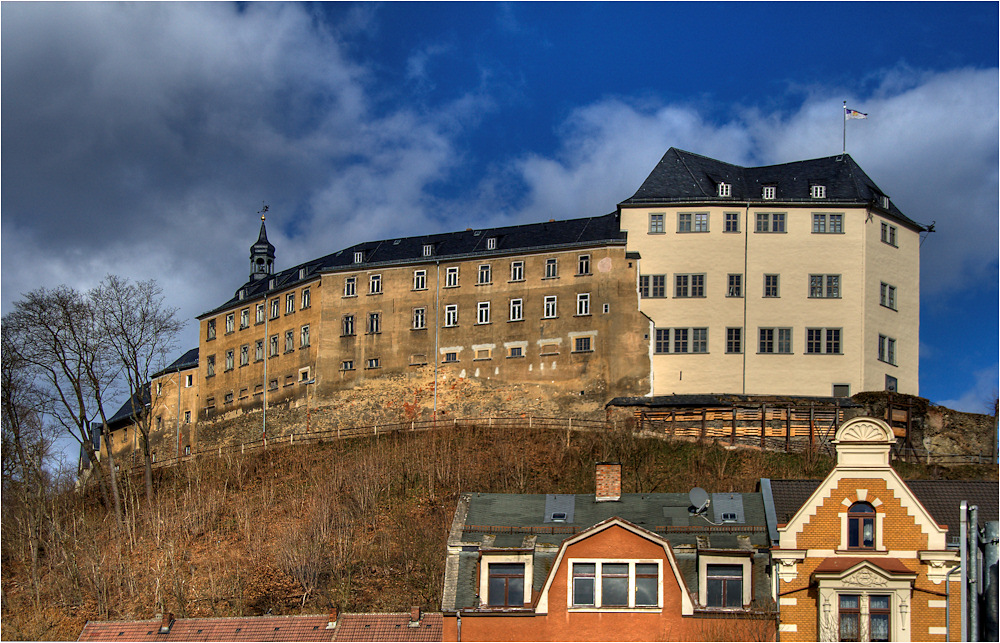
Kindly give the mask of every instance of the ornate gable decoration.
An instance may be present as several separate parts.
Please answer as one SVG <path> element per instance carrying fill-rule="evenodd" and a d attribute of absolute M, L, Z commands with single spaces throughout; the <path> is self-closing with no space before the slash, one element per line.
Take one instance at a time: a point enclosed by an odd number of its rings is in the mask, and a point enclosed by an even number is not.
<path fill-rule="evenodd" d="M 887 442 L 891 443 L 895 441 L 895 436 L 886 424 L 873 418 L 856 418 L 847 422 L 841 427 L 836 436 L 836 442 Z"/>
<path fill-rule="evenodd" d="M 870 417 L 857 417 L 846 422 L 839 428 L 833 441 L 837 450 L 838 466 L 861 467 L 879 467 L 888 466 L 890 449 L 896 438 L 894 433 L 887 423 L 879 419 Z"/>

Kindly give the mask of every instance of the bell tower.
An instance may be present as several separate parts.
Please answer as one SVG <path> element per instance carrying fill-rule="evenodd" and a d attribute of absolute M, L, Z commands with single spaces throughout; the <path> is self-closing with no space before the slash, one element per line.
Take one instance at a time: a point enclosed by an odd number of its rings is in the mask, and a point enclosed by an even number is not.
<path fill-rule="evenodd" d="M 273 274 L 273 270 L 275 254 L 275 248 L 267 239 L 265 223 L 265 217 L 262 213 L 261 218 L 261 225 L 258 240 L 250 247 L 250 258 L 251 264 L 250 281 L 252 282 L 267 278 Z"/>

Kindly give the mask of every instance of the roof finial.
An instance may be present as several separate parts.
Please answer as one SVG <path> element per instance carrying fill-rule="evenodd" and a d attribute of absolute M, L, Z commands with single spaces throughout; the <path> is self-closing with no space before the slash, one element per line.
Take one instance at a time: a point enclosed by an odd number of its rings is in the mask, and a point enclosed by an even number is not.
<path fill-rule="evenodd" d="M 265 213 L 269 210 L 269 206 L 264 202 L 262 200 L 262 209 L 257 212 L 261 215 L 261 222 L 265 221 Z"/>

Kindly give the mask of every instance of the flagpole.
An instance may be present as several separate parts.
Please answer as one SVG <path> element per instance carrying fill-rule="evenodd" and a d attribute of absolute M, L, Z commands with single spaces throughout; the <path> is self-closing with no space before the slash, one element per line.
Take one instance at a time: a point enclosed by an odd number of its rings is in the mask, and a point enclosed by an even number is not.
<path fill-rule="evenodd" d="M 842 154 L 846 154 L 846 114 L 847 116 L 846 99 L 843 103 L 842 117 L 843 129 L 843 143 Z"/>

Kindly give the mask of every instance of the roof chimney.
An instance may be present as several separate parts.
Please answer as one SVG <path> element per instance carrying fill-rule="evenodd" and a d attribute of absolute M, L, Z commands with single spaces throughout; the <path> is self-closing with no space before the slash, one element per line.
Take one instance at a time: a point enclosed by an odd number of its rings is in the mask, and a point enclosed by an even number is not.
<path fill-rule="evenodd" d="M 168 612 L 162 616 L 161 625 L 160 623 L 159 632 L 161 634 L 165 634 L 169 633 L 174 622 L 174 615 Z"/>
<path fill-rule="evenodd" d="M 418 604 L 418 606 L 413 606 L 411 607 L 409 627 L 418 627 L 422 616 L 421 612 L 421 608 Z"/>
<path fill-rule="evenodd" d="M 337 623 L 338 617 L 338 608 L 334 606 L 335 607 L 331 607 L 330 612 L 328 616 L 328 623 L 325 629 L 331 629 L 335 628 Z"/>
<path fill-rule="evenodd" d="M 621 498 L 621 464 L 612 462 L 599 462 L 596 466 L 596 502 L 617 501 Z"/>

